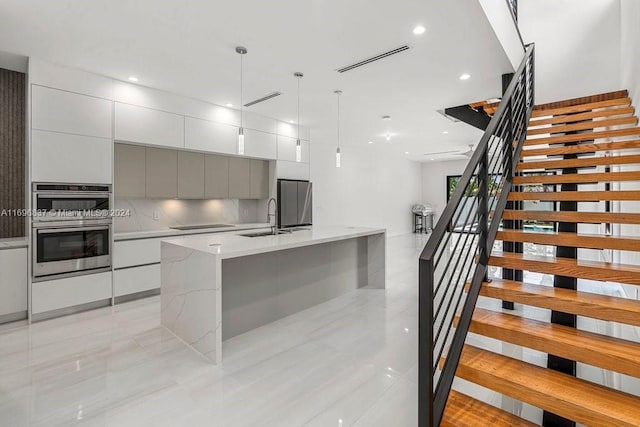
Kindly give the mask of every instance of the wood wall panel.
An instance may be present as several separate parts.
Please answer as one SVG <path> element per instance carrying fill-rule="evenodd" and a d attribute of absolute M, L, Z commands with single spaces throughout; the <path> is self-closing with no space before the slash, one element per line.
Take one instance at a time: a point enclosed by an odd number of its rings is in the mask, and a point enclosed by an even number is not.
<path fill-rule="evenodd" d="M 24 209 L 26 207 L 25 200 L 25 163 L 26 87 L 26 78 L 25 74 L 0 68 L 0 213 L 4 210 Z M 16 216 L 0 216 L 0 238 L 25 237 L 25 218 Z"/>

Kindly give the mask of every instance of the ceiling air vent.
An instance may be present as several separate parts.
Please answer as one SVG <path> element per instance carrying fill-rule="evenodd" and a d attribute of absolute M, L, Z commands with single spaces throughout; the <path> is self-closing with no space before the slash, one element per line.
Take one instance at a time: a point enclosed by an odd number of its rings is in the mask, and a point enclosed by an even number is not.
<path fill-rule="evenodd" d="M 340 73 L 343 73 L 354 69 L 371 63 L 393 55 L 397 54 L 410 49 L 409 45 L 405 45 L 395 49 L 385 52 L 369 58 L 365 59 L 353 64 L 335 70 Z"/>
<path fill-rule="evenodd" d="M 282 95 L 282 93 L 278 91 L 271 93 L 260 98 L 244 104 L 244 107 L 249 107 L 256 104 L 269 100 L 278 96 Z"/>

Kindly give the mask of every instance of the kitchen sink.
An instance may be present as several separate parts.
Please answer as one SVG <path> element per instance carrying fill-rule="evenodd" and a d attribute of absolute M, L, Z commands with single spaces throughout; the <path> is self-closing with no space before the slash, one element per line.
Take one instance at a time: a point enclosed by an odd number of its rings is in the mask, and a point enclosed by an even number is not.
<path fill-rule="evenodd" d="M 261 232 L 249 233 L 244 234 L 240 234 L 240 236 L 249 237 L 260 237 L 273 235 L 274 234 L 270 231 L 265 231 Z M 278 229 L 277 234 L 291 234 L 293 230 L 279 230 Z"/>

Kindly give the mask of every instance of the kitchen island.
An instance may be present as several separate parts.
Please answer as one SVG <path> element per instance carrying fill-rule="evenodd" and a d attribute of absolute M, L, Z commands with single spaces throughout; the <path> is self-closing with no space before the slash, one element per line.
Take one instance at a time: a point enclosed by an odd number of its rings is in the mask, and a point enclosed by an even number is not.
<path fill-rule="evenodd" d="M 194 349 L 214 363 L 222 361 L 222 341 L 331 299 L 364 286 L 381 289 L 385 287 L 386 267 L 386 230 L 357 227 L 322 227 L 314 226 L 287 234 L 248 237 L 246 231 L 234 234 L 191 236 L 169 239 L 161 241 L 161 324 Z"/>

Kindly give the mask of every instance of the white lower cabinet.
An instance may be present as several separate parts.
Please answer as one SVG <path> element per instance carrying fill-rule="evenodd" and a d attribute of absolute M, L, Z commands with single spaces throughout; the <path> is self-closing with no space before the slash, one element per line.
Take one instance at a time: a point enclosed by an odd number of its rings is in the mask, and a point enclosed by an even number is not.
<path fill-rule="evenodd" d="M 28 293 L 27 274 L 27 248 L 19 248 L 0 250 L 0 273 L 2 277 L 0 281 L 0 323 L 4 318 L 8 321 L 24 318 L 27 310 L 27 297 Z"/>
<path fill-rule="evenodd" d="M 112 299 L 112 272 L 103 272 L 94 274 L 84 275 L 51 280 L 42 282 L 32 283 L 32 314 L 35 315 L 61 309 L 68 308 L 84 304 Z"/>
<path fill-rule="evenodd" d="M 114 271 L 114 297 L 118 297 L 160 288 L 160 264 L 154 264 L 137 267 L 126 268 Z"/>
<path fill-rule="evenodd" d="M 161 255 L 160 248 L 160 242 L 167 237 L 161 238 L 154 238 L 119 241 L 114 242 L 113 264 L 115 269 L 130 267 L 148 264 L 159 263 Z"/>
<path fill-rule="evenodd" d="M 119 241 L 114 242 L 114 296 L 115 298 L 160 288 L 160 255 L 161 241 L 167 237 L 162 238 L 155 238 Z"/>

